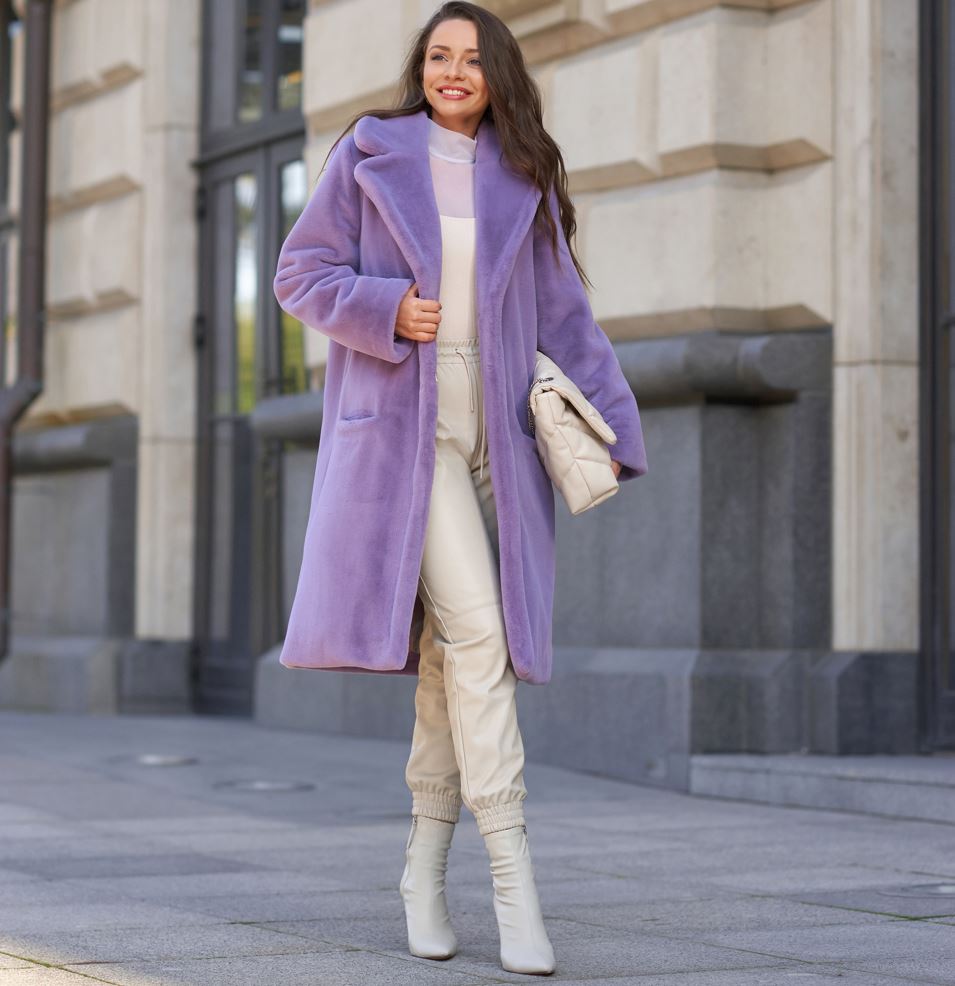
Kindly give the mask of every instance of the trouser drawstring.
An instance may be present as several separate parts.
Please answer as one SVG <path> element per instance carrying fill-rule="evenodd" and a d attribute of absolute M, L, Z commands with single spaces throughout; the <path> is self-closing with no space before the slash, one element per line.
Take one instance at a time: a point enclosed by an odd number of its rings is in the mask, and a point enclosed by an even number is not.
<path fill-rule="evenodd" d="M 477 382 L 472 363 L 462 350 L 454 350 L 464 361 L 469 381 L 469 410 L 474 411 L 476 406 Z M 482 407 L 481 419 L 479 423 L 479 446 L 480 464 L 479 477 L 483 479 L 486 441 L 486 429 Z"/>

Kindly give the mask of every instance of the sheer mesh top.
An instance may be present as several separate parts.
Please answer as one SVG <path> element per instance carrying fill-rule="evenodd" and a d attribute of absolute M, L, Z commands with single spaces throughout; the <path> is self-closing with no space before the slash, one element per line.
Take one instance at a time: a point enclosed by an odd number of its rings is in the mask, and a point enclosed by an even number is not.
<path fill-rule="evenodd" d="M 435 197 L 440 217 L 442 236 L 442 265 L 439 298 L 443 306 L 437 337 L 447 339 L 464 339 L 477 337 L 475 279 L 475 219 L 473 185 L 477 140 L 446 128 L 429 119 L 429 154 Z"/>
<path fill-rule="evenodd" d="M 429 119 L 429 151 L 432 175 L 438 209 L 441 215 L 463 218 L 473 218 L 475 214 L 473 200 L 473 177 L 477 140 L 455 131 L 450 130 Z"/>

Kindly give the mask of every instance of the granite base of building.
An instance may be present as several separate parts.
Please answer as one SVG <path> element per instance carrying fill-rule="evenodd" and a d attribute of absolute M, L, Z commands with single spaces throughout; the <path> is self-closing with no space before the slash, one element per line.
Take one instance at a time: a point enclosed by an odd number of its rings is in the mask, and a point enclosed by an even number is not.
<path fill-rule="evenodd" d="M 528 759 L 634 782 L 690 791 L 692 756 L 709 753 L 906 754 L 918 750 L 918 725 L 916 721 L 917 653 L 882 653 L 758 652 L 557 648 L 552 681 L 542 686 L 522 685 L 518 691 L 519 717 Z M 261 657 L 256 671 L 255 718 L 262 725 L 337 734 L 409 740 L 413 729 L 415 678 L 282 668 L 278 646 Z"/>
<path fill-rule="evenodd" d="M 190 649 L 188 643 L 73 636 L 12 637 L 10 652 L 0 663 L 0 709 L 105 715 L 120 713 L 157 714 L 183 714 L 191 711 L 190 680 Z"/>
<path fill-rule="evenodd" d="M 798 753 L 761 755 L 749 754 L 696 754 L 691 757 L 689 793 L 698 795 L 779 805 L 822 809 L 955 824 L 955 751 L 940 752 L 929 754 L 892 756 L 886 755 L 834 756 Z"/>

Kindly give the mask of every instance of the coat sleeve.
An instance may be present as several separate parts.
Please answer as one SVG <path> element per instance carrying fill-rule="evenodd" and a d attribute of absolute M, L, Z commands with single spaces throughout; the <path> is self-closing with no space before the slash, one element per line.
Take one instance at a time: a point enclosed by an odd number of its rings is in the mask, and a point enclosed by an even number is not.
<path fill-rule="evenodd" d="M 618 481 L 629 480 L 645 474 L 648 468 L 639 411 L 635 397 L 619 363 L 611 341 L 594 319 L 587 294 L 575 267 L 561 227 L 556 189 L 552 186 L 549 197 L 549 208 L 556 224 L 560 262 L 556 263 L 547 230 L 534 225 L 534 258 L 538 329 L 538 349 L 553 360 L 571 379 L 611 426 L 618 439 L 609 449 L 612 458 L 621 463 Z"/>
<path fill-rule="evenodd" d="M 396 317 L 401 298 L 413 282 L 413 278 L 372 276 L 359 273 L 360 209 L 361 190 L 354 177 L 354 166 L 359 153 L 351 133 L 339 142 L 305 207 L 281 247 L 273 289 L 281 308 L 297 319 L 343 345 L 393 363 L 403 362 L 415 345 L 415 341 L 394 335 Z"/>

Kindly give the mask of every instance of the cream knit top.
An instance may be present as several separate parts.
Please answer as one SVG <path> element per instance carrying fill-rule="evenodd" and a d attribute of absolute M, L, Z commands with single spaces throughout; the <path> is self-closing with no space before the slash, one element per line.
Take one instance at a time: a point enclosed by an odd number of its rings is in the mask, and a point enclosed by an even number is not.
<path fill-rule="evenodd" d="M 477 140 L 446 128 L 429 119 L 429 155 L 435 195 L 442 230 L 442 261 L 439 299 L 442 305 L 441 318 L 436 337 L 446 339 L 477 338 L 475 271 L 475 219 L 473 185 Z"/>

